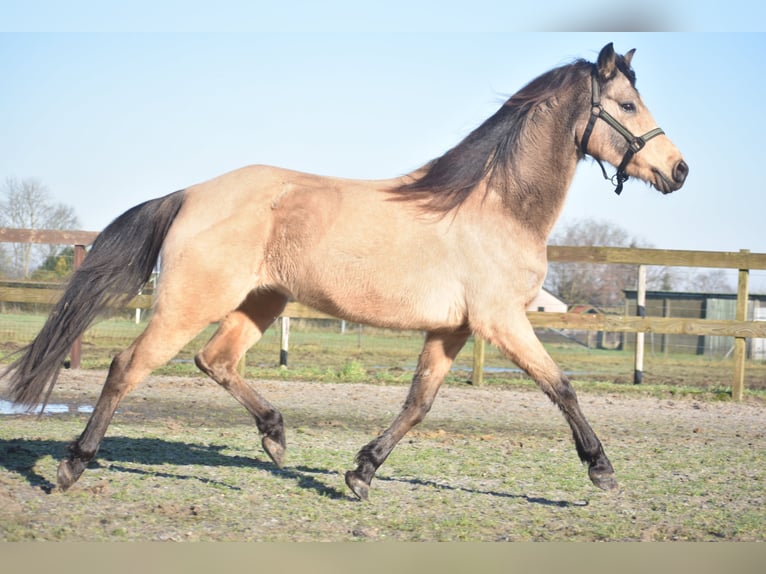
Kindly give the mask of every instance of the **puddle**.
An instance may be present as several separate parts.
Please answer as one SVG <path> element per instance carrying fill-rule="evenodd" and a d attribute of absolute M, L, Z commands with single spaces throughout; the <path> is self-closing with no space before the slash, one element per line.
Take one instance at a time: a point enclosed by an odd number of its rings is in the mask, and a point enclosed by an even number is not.
<path fill-rule="evenodd" d="M 94 407 L 87 405 L 50 404 L 46 405 L 44 409 L 39 405 L 32 409 L 28 410 L 24 407 L 5 400 L 0 400 L 0 415 L 31 414 L 40 414 L 42 409 L 42 414 L 57 414 L 80 413 L 92 413 Z"/>

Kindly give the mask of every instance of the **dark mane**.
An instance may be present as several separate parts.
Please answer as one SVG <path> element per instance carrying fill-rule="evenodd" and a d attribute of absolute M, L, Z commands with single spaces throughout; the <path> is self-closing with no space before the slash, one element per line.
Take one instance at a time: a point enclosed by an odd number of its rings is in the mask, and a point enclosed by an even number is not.
<path fill-rule="evenodd" d="M 460 143 L 440 157 L 431 161 L 422 168 L 423 175 L 416 180 L 391 190 L 397 200 L 419 201 L 424 210 L 445 213 L 461 205 L 483 179 L 489 178 L 489 182 L 503 189 L 507 188 L 513 174 L 514 152 L 523 135 L 531 111 L 541 104 L 552 99 L 561 91 L 571 87 L 579 82 L 594 69 L 594 65 L 584 60 L 578 60 L 570 64 L 553 69 L 533 80 L 515 94 L 492 116 L 472 132 Z"/>
<path fill-rule="evenodd" d="M 633 88 L 637 87 L 636 86 L 636 77 L 635 72 L 626 61 L 624 56 L 616 54 L 615 57 L 616 57 L 615 61 L 617 68 L 622 74 L 626 76 L 630 83 Z"/>

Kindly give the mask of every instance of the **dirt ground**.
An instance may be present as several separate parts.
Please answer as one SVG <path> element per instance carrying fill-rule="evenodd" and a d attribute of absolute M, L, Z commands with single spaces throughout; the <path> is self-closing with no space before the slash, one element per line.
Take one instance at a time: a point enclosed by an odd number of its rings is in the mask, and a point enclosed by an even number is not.
<path fill-rule="evenodd" d="M 674 399 L 602 393 L 588 394 L 580 392 L 578 400 L 598 435 L 599 428 L 630 429 L 652 429 L 654 433 L 671 437 L 686 428 L 709 433 L 739 434 L 761 440 L 766 429 L 766 405 L 756 400 L 739 403 L 728 401 L 705 402 L 689 398 Z M 255 389 L 286 415 L 286 426 L 310 424 L 311 420 L 360 419 L 387 426 L 398 412 L 407 393 L 407 386 L 272 380 L 252 382 Z M 537 391 L 466 385 L 443 386 L 423 426 L 455 430 L 462 426 L 512 429 L 523 426 L 536 427 L 543 421 L 557 431 L 568 431 L 563 419 L 545 396 Z M 194 409 L 199 406 L 209 413 L 217 409 L 241 411 L 242 420 L 250 421 L 249 416 L 228 393 L 204 376 L 192 377 L 152 376 L 124 400 L 120 408 L 121 416 L 149 420 L 154 416 L 195 418 Z M 64 371 L 61 375 L 50 401 L 79 406 L 94 404 L 106 375 L 105 371 Z"/>
<path fill-rule="evenodd" d="M 565 420 L 540 391 L 454 384 L 443 388 L 426 420 L 403 440 L 380 471 L 361 513 L 342 482 L 342 469 L 352 468 L 355 451 L 393 420 L 406 396 L 407 386 L 260 380 L 253 385 L 285 415 L 288 439 L 288 468 L 276 474 L 253 440 L 254 429 L 249 415 L 233 398 L 206 378 L 152 377 L 122 403 L 107 435 L 99 460 L 65 496 L 78 496 L 78 504 L 98 503 L 106 533 L 73 528 L 76 518 L 59 514 L 64 498 L 43 494 L 53 486 L 58 449 L 83 429 L 87 415 L 75 414 L 79 407 L 93 405 L 104 380 L 105 371 L 63 371 L 50 402 L 70 405 L 64 436 L 52 436 L 58 414 L 35 421 L 28 415 L 8 416 L 0 434 L 0 500 L 10 501 L 0 515 L 7 527 L 0 539 L 112 539 L 277 540 L 763 540 L 766 512 L 763 481 L 766 477 L 766 405 L 759 401 L 733 402 L 580 392 L 580 403 L 615 466 L 622 490 L 609 498 L 592 487 L 577 459 Z M 275 480 L 275 497 L 294 503 L 280 506 L 258 499 L 272 513 L 267 531 L 256 528 L 265 507 L 254 507 L 232 527 L 235 486 L 244 476 L 264 493 Z M 191 482 L 197 481 L 204 500 L 191 505 L 165 500 L 150 507 L 142 490 L 131 500 L 132 478 L 140 476 L 142 482 L 155 481 L 154 490 L 180 487 L 192 496 Z M 164 522 L 134 533 L 132 517 L 115 527 L 115 517 L 129 504 L 135 506 L 132 516 L 145 512 Z M 209 491 L 212 483 L 230 489 L 226 513 L 214 505 Z M 201 461 L 190 483 L 188 469 L 203 449 L 215 447 L 215 457 Z M 41 514 L 61 516 L 58 530 L 43 530 Z M 336 520 L 305 518 L 320 510 L 337 514 Z M 159 454 L 153 451 L 180 447 L 190 452 L 186 455 Z M 34 451 L 33 462 L 14 462 L 13 456 Z M 308 530 L 294 528 L 296 515 L 307 519 Z M 240 444 L 240 434 L 247 434 L 252 447 Z M 202 528 L 199 515 L 208 515 L 211 523 Z M 130 457 L 117 449 L 135 449 Z M 241 504 L 253 505 L 251 494 Z M 183 506 L 183 517 L 174 511 Z"/>

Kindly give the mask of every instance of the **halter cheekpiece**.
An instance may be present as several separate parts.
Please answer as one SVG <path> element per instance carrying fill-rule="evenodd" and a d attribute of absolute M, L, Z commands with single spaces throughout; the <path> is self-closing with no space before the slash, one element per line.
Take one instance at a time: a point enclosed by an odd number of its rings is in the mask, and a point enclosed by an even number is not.
<path fill-rule="evenodd" d="M 658 127 L 653 129 L 641 136 L 635 136 L 624 126 L 604 109 L 600 99 L 600 89 L 597 71 L 595 69 L 591 75 L 592 85 L 591 114 L 585 129 L 581 143 L 581 150 L 586 154 L 589 139 L 597 119 L 602 119 L 624 137 L 628 143 L 628 147 L 615 175 L 610 178 L 607 174 L 602 161 L 591 154 L 600 166 L 605 179 L 610 180 L 615 186 L 615 193 L 619 195 L 622 191 L 624 182 L 630 178 L 625 171 L 633 156 L 641 150 L 651 138 L 664 133 L 662 129 Z"/>

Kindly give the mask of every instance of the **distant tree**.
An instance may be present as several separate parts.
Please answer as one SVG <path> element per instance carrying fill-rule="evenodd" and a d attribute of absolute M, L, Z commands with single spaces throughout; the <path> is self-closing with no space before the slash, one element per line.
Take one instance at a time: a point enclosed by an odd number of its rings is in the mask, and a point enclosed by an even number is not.
<path fill-rule="evenodd" d="M 64 230 L 79 228 L 79 222 L 72 207 L 54 202 L 48 189 L 39 180 L 30 178 L 21 180 L 9 177 L 0 189 L 2 200 L 0 200 L 0 226 L 16 228 Z M 53 245 L 11 244 L 9 250 L 10 267 L 9 274 L 15 277 L 28 278 L 35 262 L 55 254 L 60 247 Z"/>
<path fill-rule="evenodd" d="M 697 271 L 689 276 L 683 283 L 680 288 L 687 291 L 714 293 L 731 293 L 736 291 L 729 278 L 725 270 L 721 269 L 713 269 L 715 270 Z"/>
<path fill-rule="evenodd" d="M 629 265 L 550 262 L 547 278 L 545 284 L 546 288 L 570 304 L 589 304 L 597 306 L 614 306 L 623 303 L 625 289 L 636 289 L 638 270 L 637 265 Z M 609 222 L 590 219 L 584 219 L 575 222 L 555 233 L 548 242 L 553 245 L 580 246 L 638 247 L 652 247 L 639 238 L 632 237 L 622 228 Z M 656 289 L 673 287 L 674 277 L 670 268 L 650 267 L 647 273 L 647 287 Z"/>
<path fill-rule="evenodd" d="M 11 273 L 11 268 L 10 257 L 8 256 L 8 252 L 4 244 L 0 244 L 0 278 L 10 277 Z"/>
<path fill-rule="evenodd" d="M 38 281 L 59 282 L 64 278 L 71 274 L 74 268 L 74 248 L 69 246 L 56 253 L 47 257 L 43 262 L 31 275 L 31 279 Z"/>

